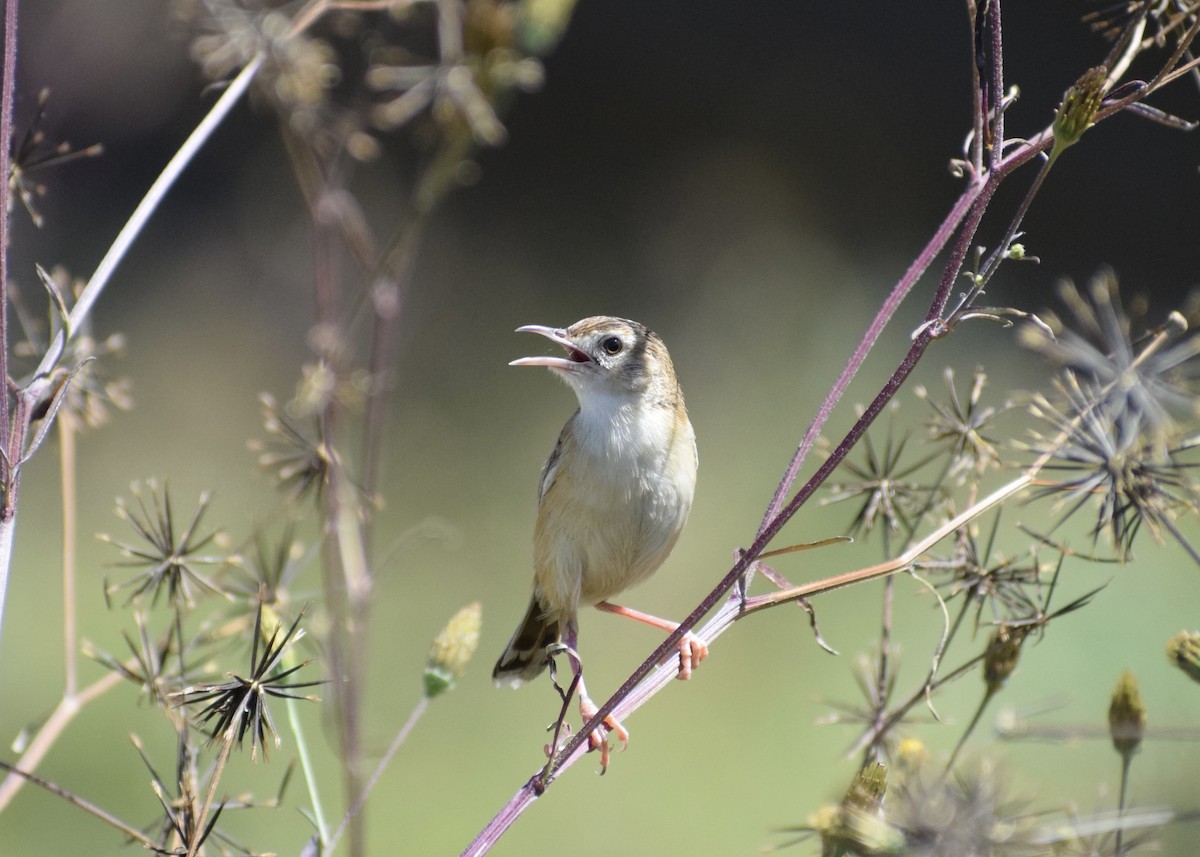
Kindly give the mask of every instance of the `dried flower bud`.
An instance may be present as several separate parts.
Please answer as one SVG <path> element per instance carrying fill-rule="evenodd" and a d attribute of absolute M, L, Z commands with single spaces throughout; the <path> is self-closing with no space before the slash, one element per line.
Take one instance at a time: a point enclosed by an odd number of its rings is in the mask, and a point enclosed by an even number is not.
<path fill-rule="evenodd" d="M 986 649 L 984 659 L 984 679 L 989 691 L 995 691 L 1001 687 L 1014 671 L 1018 663 L 1021 646 L 1025 637 L 1025 631 L 1015 628 L 1010 629 L 1000 628 L 993 635 Z"/>
<path fill-rule="evenodd" d="M 431 699 L 444 692 L 453 689 L 458 679 L 462 676 L 478 645 L 481 625 L 481 603 L 472 602 L 458 611 L 438 634 L 433 641 L 424 675 L 425 694 Z"/>
<path fill-rule="evenodd" d="M 1166 647 L 1167 654 L 1171 661 L 1185 673 L 1192 681 L 1200 682 L 1200 632 L 1190 631 L 1182 631 L 1169 641 Z"/>
<path fill-rule="evenodd" d="M 1098 66 L 1089 70 L 1074 84 L 1066 91 L 1053 123 L 1053 131 L 1055 143 L 1052 155 L 1056 154 L 1077 142 L 1082 135 L 1093 123 L 1102 100 L 1108 72 L 1106 66 Z"/>
<path fill-rule="evenodd" d="M 1130 756 L 1139 746 L 1145 731 L 1146 712 L 1135 677 L 1130 671 L 1126 670 L 1122 674 L 1113 693 L 1108 714 L 1110 731 L 1114 747 L 1124 758 Z"/>

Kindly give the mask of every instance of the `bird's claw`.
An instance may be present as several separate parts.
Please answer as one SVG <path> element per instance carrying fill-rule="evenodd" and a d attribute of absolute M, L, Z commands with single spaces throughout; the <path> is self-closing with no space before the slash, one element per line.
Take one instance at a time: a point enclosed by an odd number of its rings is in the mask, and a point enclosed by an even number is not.
<path fill-rule="evenodd" d="M 621 722 L 610 714 L 605 717 L 601 724 L 588 734 L 589 752 L 599 749 L 600 753 L 601 775 L 607 770 L 610 756 L 610 750 L 608 740 L 610 734 L 615 735 L 621 742 L 623 751 L 628 748 L 630 735 Z M 599 710 L 595 704 L 587 697 L 581 697 L 580 702 L 580 713 L 585 725 L 592 719 Z"/>
<path fill-rule="evenodd" d="M 708 646 L 689 631 L 678 643 L 679 657 L 679 669 L 677 677 L 680 680 L 689 680 L 693 672 L 708 655 L 709 651 Z"/>

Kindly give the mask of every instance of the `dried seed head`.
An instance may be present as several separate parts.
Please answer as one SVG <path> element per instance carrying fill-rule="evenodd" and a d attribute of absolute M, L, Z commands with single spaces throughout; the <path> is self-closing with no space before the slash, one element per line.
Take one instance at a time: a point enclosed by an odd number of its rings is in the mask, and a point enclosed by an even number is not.
<path fill-rule="evenodd" d="M 433 641 L 424 675 L 425 694 L 429 698 L 433 698 L 446 691 L 453 689 L 457 681 L 464 673 L 478 645 L 481 625 L 481 603 L 472 602 L 458 611 L 438 634 Z"/>
<path fill-rule="evenodd" d="M 1108 714 L 1110 731 L 1114 747 L 1121 756 L 1127 757 L 1137 750 L 1145 731 L 1146 712 L 1135 677 L 1130 671 L 1126 670 L 1122 674 L 1113 693 Z"/>
<path fill-rule="evenodd" d="M 1200 632 L 1192 631 L 1182 631 L 1169 641 L 1166 647 L 1167 654 L 1171 661 L 1185 673 L 1192 681 L 1200 682 Z"/>

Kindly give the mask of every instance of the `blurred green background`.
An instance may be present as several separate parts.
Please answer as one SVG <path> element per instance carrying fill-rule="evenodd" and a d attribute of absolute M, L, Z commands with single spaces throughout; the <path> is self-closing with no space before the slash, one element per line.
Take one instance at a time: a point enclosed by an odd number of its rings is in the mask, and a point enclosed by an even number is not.
<path fill-rule="evenodd" d="M 963 3 L 616 3 L 581 3 L 566 39 L 546 63 L 546 88 L 514 103 L 507 146 L 480 154 L 481 182 L 453 194 L 433 221 L 405 307 L 385 468 L 365 727 L 368 747 L 380 754 L 417 700 L 428 642 L 454 610 L 476 598 L 484 604 L 483 644 L 460 688 L 435 702 L 387 773 L 367 812 L 375 854 L 457 854 L 536 768 L 557 701 L 545 680 L 516 693 L 493 689 L 487 673 L 527 602 L 536 473 L 574 403 L 569 391 L 542 372 L 507 368 L 506 362 L 543 346 L 510 332 L 521 323 L 565 324 L 592 313 L 631 316 L 658 330 L 671 348 L 699 440 L 702 473 L 691 522 L 667 567 L 623 601 L 665 616 L 683 616 L 727 570 L 736 547 L 748 544 L 790 453 L 874 309 L 936 226 L 959 187 L 946 169 L 969 123 L 969 36 Z M 240 542 L 277 500 L 244 443 L 262 434 L 257 393 L 292 394 L 312 317 L 310 230 L 270 113 L 242 106 L 188 171 L 118 273 L 95 312 L 97 333 L 124 332 L 129 356 L 109 367 L 132 379 L 136 408 L 80 441 L 81 635 L 117 652 L 127 616 L 103 606 L 101 580 L 123 574 L 92 532 L 126 533 L 110 509 L 134 478 L 166 478 L 181 510 L 206 488 L 216 493 L 209 519 Z M 628 722 L 634 740 L 602 779 L 592 758 L 572 769 L 508 833 L 493 854 L 748 854 L 844 791 L 855 765 L 842 756 L 854 733 L 813 723 L 836 701 L 854 701 L 853 659 L 878 641 L 879 584 L 818 601 L 824 635 L 844 656 L 821 653 L 798 610 L 772 610 L 728 632 L 692 684 L 672 686 Z M 32 292 L 35 262 L 87 276 L 151 180 L 214 98 L 188 59 L 189 36 L 156 0 L 40 2 L 21 6 L 17 128 L 49 86 L 48 138 L 105 144 L 105 155 L 49 174 L 42 231 L 16 210 L 10 274 Z M 1040 309 L 1060 276 L 1084 281 L 1102 264 L 1114 265 L 1127 293 L 1148 292 L 1159 316 L 1197 284 L 1197 139 L 1126 115 L 1094 131 L 1060 163 L 1026 222 L 1026 243 L 1041 265 L 1008 265 L 990 291 L 992 302 Z M 1100 727 L 1120 669 L 1138 673 L 1153 726 L 1198 726 L 1196 694 L 1162 657 L 1167 637 L 1200 624 L 1200 571 L 1143 538 L 1134 567 L 1075 566 L 1069 593 L 1111 581 L 1095 605 L 1050 629 L 987 717 L 972 746 L 987 744 L 994 712 L 1061 704 L 1048 721 Z M 50 712 L 61 692 L 58 473 L 54 441 L 24 473 L 16 559 L 0 647 L 0 733 L 6 741 Z M 147 775 L 126 737 L 136 731 L 164 774 L 174 753 L 160 719 L 123 686 L 82 714 L 39 772 L 128 820 L 147 824 L 159 813 Z M 1032 133 L 1049 121 L 1063 89 L 1108 50 L 1077 21 L 1087 3 L 1006 6 L 1007 72 L 1023 96 L 1008 115 L 1009 135 Z M 1119 760 L 1105 741 L 1000 747 L 1015 792 L 1033 809 L 1104 810 L 1114 805 Z M 123 854 L 121 836 L 49 795 L 29 787 L 0 819 L 2 854 Z M 995 400 L 1045 377 L 1040 362 L 1015 349 L 1012 333 L 982 324 L 933 348 L 918 380 L 939 391 L 941 366 L 988 366 Z M 657 643 L 657 635 L 611 617 L 585 614 L 581 640 L 592 691 L 603 698 Z M 1132 803 L 1195 808 L 1195 745 L 1149 740 L 1133 768 Z M 286 808 L 221 819 L 249 847 L 296 855 L 309 832 L 298 773 Z M 938 613 L 916 583 L 897 583 L 903 688 L 920 680 L 939 631 Z M 922 314 L 927 282 L 853 386 L 848 403 L 874 395 Z M 778 561 L 782 572 L 803 581 L 878 560 L 875 542 Z M 974 675 L 939 699 L 947 724 L 914 730 L 939 752 L 951 749 L 982 688 Z M 392 150 L 355 187 L 367 210 L 385 213 L 406 169 Z M 267 766 L 235 758 L 225 784 L 269 794 L 293 751 L 286 743 Z M 784 533 L 791 543 L 842 531 L 849 510 L 813 506 Z M 311 736 L 328 763 L 330 732 L 318 706 L 307 706 Z M 1166 833 L 1167 853 L 1195 853 L 1200 837 L 1180 826 Z M 1195 116 L 1196 88 L 1189 83 L 1156 104 Z M 992 207 L 1008 214 L 1026 185 L 1018 178 Z M 336 806 L 340 778 L 328 764 L 322 793 Z M 1004 223 L 995 218 L 980 235 L 994 240 Z M 909 395 L 901 414 L 924 416 Z M 846 408 L 827 433 L 850 424 Z"/>

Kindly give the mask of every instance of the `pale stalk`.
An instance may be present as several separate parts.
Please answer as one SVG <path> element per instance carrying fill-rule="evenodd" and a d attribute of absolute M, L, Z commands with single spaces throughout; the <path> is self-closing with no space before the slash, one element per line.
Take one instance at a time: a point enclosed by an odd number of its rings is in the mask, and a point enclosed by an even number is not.
<path fill-rule="evenodd" d="M 65 697 L 73 697 L 77 689 L 77 644 L 76 599 L 75 593 L 77 548 L 76 518 L 77 506 L 76 473 L 76 453 L 74 421 L 70 415 L 64 414 L 57 424 L 60 441 L 60 460 L 62 503 L 62 559 L 63 589 Z"/>
<path fill-rule="evenodd" d="M 141 831 L 127 824 L 115 816 L 79 796 L 64 789 L 49 781 L 4 762 L 0 761 L 0 768 L 10 771 L 9 777 L 17 777 L 34 784 L 74 805 L 122 832 L 131 840 L 139 842 L 145 848 L 153 852 L 159 852 L 158 844 Z"/>
<path fill-rule="evenodd" d="M 240 99 L 261 67 L 264 58 L 261 54 L 254 57 L 228 85 L 222 95 L 176 152 L 150 187 L 115 239 L 79 296 L 63 329 L 57 333 L 43 357 L 34 376 L 47 375 L 61 357 L 67 341 L 74 337 L 128 250 L 179 176 Z"/>
<path fill-rule="evenodd" d="M 347 812 L 340 822 L 332 837 L 325 842 L 322 854 L 332 855 L 351 819 L 361 811 L 368 797 L 396 753 L 405 742 L 418 721 L 424 715 L 431 698 L 423 695 L 391 743 L 365 784 L 355 803 Z"/>
<path fill-rule="evenodd" d="M 223 736 L 222 749 L 214 767 L 202 807 L 195 823 L 192 841 L 188 843 L 186 857 L 195 857 L 200 847 L 206 821 L 224 768 L 235 740 L 235 726 L 231 725 Z M 237 722 L 244 713 L 245 703 L 244 701 L 237 713 L 232 719 L 233 723 Z"/>

